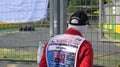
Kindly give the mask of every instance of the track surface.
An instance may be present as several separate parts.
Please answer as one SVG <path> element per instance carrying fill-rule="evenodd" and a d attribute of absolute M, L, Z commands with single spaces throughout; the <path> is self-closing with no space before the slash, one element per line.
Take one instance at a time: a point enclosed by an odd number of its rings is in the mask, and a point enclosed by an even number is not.
<path fill-rule="evenodd" d="M 29 46 L 33 47 L 37 47 L 39 45 L 39 41 L 41 41 L 43 44 L 50 38 L 49 33 L 49 28 L 40 28 L 42 29 L 38 29 L 34 31 L 21 31 L 9 33 L 4 35 L 0 36 L 0 47 L 14 48 L 15 47 L 31 47 Z M 109 55 L 117 53 L 117 55 L 119 55 L 120 57 L 120 47 L 116 46 L 114 43 L 104 42 L 99 41 L 99 35 L 98 31 L 90 27 L 89 27 L 87 31 L 87 35 L 86 39 L 88 39 L 92 44 L 94 51 L 95 54 L 100 54 Z"/>
<path fill-rule="evenodd" d="M 41 41 L 43 43 L 49 39 L 49 29 L 45 28 L 40 28 L 42 29 L 38 29 L 34 31 L 19 31 L 15 32 L 17 31 L 11 32 L 10 32 L 6 34 L 0 36 L 0 47 L 20 47 L 23 46 L 21 47 L 28 46 L 38 46 L 39 45 L 39 41 Z"/>

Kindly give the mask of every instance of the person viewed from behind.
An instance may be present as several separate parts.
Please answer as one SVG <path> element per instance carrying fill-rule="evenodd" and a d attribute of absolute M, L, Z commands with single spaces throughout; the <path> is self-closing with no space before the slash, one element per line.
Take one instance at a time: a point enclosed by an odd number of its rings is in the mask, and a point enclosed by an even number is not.
<path fill-rule="evenodd" d="M 87 26 L 88 16 L 82 11 L 78 11 L 71 15 L 68 25 L 68 28 L 66 32 L 64 33 L 66 34 L 57 35 L 51 38 L 45 45 L 43 53 L 41 60 L 39 64 L 39 67 L 93 67 L 93 50 L 92 46 L 90 42 L 84 38 L 85 34 L 84 32 L 86 31 Z"/>

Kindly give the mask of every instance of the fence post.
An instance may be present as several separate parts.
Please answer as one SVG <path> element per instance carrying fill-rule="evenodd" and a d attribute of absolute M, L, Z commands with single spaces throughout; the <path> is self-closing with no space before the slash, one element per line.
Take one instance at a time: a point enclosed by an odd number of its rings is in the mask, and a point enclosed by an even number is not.
<path fill-rule="evenodd" d="M 67 0 L 60 0 L 60 34 L 63 34 L 65 31 L 67 27 L 66 24 L 67 23 L 66 18 L 66 10 L 67 4 Z"/>
<path fill-rule="evenodd" d="M 54 7 L 53 9 L 54 4 L 53 1 L 55 0 L 50 0 L 50 36 L 51 38 L 54 34 Z"/>

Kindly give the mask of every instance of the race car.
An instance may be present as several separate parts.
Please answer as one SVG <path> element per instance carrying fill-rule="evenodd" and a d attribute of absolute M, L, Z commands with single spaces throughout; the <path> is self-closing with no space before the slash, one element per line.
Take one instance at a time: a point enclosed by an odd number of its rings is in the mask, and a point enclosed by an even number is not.
<path fill-rule="evenodd" d="M 35 28 L 33 26 L 25 25 L 26 26 L 21 26 L 19 27 L 19 31 L 35 31 Z"/>

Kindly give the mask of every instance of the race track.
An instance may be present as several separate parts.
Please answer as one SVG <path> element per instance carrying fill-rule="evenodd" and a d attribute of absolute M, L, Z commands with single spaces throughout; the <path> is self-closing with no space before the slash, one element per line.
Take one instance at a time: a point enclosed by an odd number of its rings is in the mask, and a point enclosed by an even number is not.
<path fill-rule="evenodd" d="M 45 42 L 49 40 L 50 36 L 49 35 L 50 30 L 49 32 L 49 28 L 43 28 L 39 29 L 41 28 L 37 29 L 34 31 L 19 31 L 10 33 L 3 35 L 0 36 L 0 48 L 13 48 L 17 49 L 15 48 L 21 48 L 22 46 L 23 50 L 25 47 L 25 49 L 27 48 L 31 50 L 33 51 L 34 49 L 36 52 L 39 44 L 39 40 L 40 41 L 44 44 Z M 114 57 L 119 58 L 120 56 L 120 47 L 115 45 L 114 43 L 109 42 L 105 42 L 99 41 L 99 32 L 93 28 L 91 27 L 89 27 L 87 31 L 87 35 L 86 39 L 90 41 L 92 45 L 94 52 L 94 60 L 96 60 L 100 62 L 99 60 L 98 59 L 104 58 L 101 60 L 105 59 L 106 58 Z M 116 58 L 116 62 L 118 62 L 119 64 L 119 62 Z M 32 50 L 31 47 L 35 47 L 35 49 L 32 48 Z M 102 61 L 101 61 L 103 64 L 105 61 L 104 62 Z M 107 60 L 110 61 L 110 59 Z"/>
<path fill-rule="evenodd" d="M 39 45 L 39 41 L 41 41 L 43 43 L 49 39 L 49 29 L 47 28 L 38 28 L 40 29 L 36 29 L 35 31 L 23 31 L 11 32 L 4 35 L 1 35 L 0 38 L 0 47 L 20 47 L 23 46 L 21 47 L 26 46 L 38 46 Z"/>

